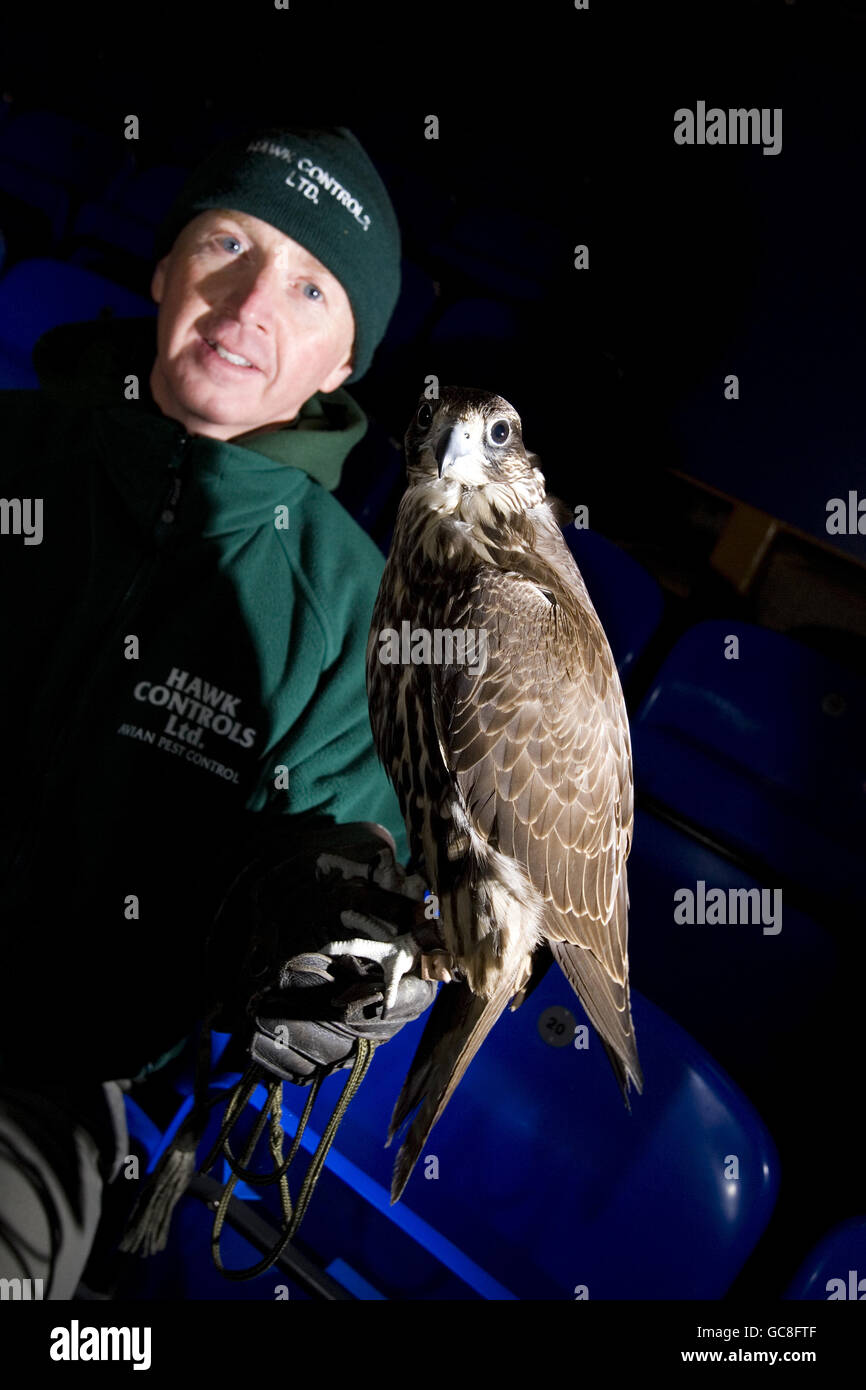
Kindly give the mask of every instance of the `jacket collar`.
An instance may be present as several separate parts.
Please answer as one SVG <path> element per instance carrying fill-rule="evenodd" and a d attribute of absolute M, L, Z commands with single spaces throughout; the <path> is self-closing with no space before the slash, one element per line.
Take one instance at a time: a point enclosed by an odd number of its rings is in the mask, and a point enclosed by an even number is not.
<path fill-rule="evenodd" d="M 45 392 L 106 413 L 119 429 L 126 420 L 138 433 L 154 419 L 179 439 L 187 433 L 179 423 L 164 416 L 150 394 L 149 380 L 156 354 L 156 315 L 151 318 L 98 320 L 92 322 L 60 325 L 42 336 L 34 351 L 34 364 Z M 267 459 L 274 465 L 302 470 L 331 492 L 338 487 L 345 458 L 367 431 L 366 416 L 348 392 L 340 388 L 326 395 L 318 392 L 305 403 L 293 423 L 276 430 L 241 437 L 225 443 L 194 435 L 198 467 L 224 477 L 241 469 L 257 473 L 267 488 Z M 123 403 L 123 383 L 133 373 L 138 378 L 140 399 Z"/>

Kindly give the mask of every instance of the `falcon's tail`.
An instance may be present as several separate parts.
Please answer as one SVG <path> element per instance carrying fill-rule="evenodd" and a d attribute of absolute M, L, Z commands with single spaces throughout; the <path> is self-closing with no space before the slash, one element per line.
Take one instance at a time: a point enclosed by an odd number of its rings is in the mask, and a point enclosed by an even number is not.
<path fill-rule="evenodd" d="M 514 981 L 506 981 L 489 1001 L 475 995 L 464 982 L 447 984 L 440 989 L 393 1112 L 386 1142 L 387 1148 L 402 1123 L 423 1097 L 423 1102 L 396 1157 L 391 1186 L 391 1204 L 399 1200 L 429 1133 L 438 1120 L 471 1061 L 514 993 Z"/>
<path fill-rule="evenodd" d="M 550 945 L 555 958 L 579 999 L 604 1046 L 620 1085 L 626 1106 L 630 1110 L 628 1087 L 631 1079 L 638 1093 L 642 1092 L 644 1080 L 637 1050 L 629 1003 L 628 985 L 619 985 L 588 950 L 568 942 L 551 941 Z"/>

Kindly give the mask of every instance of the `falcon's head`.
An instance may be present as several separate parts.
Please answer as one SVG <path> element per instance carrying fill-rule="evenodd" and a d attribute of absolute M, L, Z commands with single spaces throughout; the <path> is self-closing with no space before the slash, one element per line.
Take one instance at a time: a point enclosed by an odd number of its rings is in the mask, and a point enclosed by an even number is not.
<path fill-rule="evenodd" d="M 503 397 L 480 389 L 445 386 L 439 399 L 430 401 L 423 394 L 404 438 L 409 488 L 417 489 L 416 498 L 437 513 L 471 524 L 492 522 L 525 512 L 545 501 L 545 484 L 535 456 L 524 448 L 521 421 L 513 406 Z"/>

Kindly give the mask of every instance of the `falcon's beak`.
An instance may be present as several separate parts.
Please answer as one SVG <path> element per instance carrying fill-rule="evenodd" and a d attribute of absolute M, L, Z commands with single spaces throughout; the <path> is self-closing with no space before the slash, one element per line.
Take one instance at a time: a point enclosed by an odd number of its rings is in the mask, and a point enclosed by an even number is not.
<path fill-rule="evenodd" d="M 434 455 L 437 461 L 439 478 L 441 478 L 445 469 L 459 459 L 471 456 L 476 456 L 481 442 L 480 434 L 475 421 L 461 421 L 443 430 L 437 443 Z"/>

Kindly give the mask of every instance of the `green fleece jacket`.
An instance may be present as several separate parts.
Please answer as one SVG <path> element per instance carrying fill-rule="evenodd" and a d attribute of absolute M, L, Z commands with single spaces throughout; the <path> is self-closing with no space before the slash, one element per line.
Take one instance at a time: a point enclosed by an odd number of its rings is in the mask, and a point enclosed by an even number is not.
<path fill-rule="evenodd" d="M 0 549 L 0 708 L 3 836 L 0 887 L 0 1072 L 107 1078 L 134 1075 L 188 1032 L 202 1008 L 202 946 L 220 898 L 256 843 L 256 827 L 279 817 L 377 821 L 392 831 L 402 861 L 408 852 L 398 804 L 373 749 L 364 684 L 364 649 L 383 562 L 375 546 L 333 497 L 345 458 L 366 430 L 366 418 L 345 390 L 311 398 L 290 427 L 228 443 L 193 435 L 158 410 L 147 387 L 156 349 L 155 319 L 64 326 L 43 337 L 34 356 L 43 390 L 0 393 L 0 491 L 5 502 Z M 125 399 L 131 377 L 137 379 L 140 399 Z"/>

